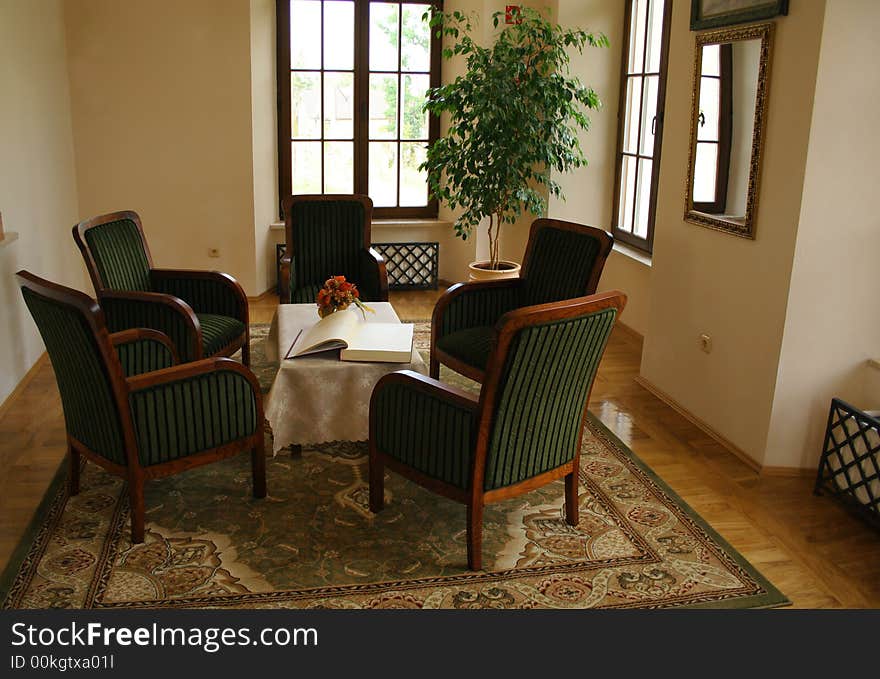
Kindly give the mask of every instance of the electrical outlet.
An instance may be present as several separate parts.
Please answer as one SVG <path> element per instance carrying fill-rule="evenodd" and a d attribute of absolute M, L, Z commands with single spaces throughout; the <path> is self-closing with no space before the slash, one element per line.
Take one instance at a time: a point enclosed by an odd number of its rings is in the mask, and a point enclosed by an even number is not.
<path fill-rule="evenodd" d="M 699 338 L 700 347 L 703 352 L 707 353 L 711 353 L 713 345 L 711 336 L 707 334 L 701 334 Z"/>
<path fill-rule="evenodd" d="M 208 251 L 208 256 L 212 258 L 219 258 L 220 256 L 220 252 L 219 248 L 209 248 Z"/>

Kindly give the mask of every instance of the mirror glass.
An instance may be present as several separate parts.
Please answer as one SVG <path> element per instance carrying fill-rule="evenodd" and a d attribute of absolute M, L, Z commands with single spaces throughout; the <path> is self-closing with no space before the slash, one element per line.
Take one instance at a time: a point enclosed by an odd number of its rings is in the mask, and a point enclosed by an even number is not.
<path fill-rule="evenodd" d="M 694 81 L 691 147 L 686 220 L 748 237 L 754 236 L 754 215 L 757 197 L 757 179 L 760 157 L 762 123 L 766 101 L 766 75 L 769 50 L 770 24 L 697 35 Z"/>

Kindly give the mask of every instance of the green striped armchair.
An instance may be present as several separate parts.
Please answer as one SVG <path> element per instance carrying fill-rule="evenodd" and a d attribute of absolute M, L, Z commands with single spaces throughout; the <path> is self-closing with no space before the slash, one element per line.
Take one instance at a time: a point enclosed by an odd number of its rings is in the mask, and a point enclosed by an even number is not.
<path fill-rule="evenodd" d="M 478 382 L 483 382 L 493 336 L 493 326 L 504 313 L 514 309 L 574 298 L 595 293 L 607 258 L 613 245 L 613 236 L 599 228 L 558 220 L 541 218 L 532 223 L 520 278 L 452 285 L 436 303 L 432 317 L 430 361 L 430 375 L 437 379 L 441 363 Z"/>
<path fill-rule="evenodd" d="M 356 284 L 363 301 L 388 301 L 388 283 L 384 259 L 371 246 L 372 201 L 366 195 L 293 195 L 285 201 L 286 254 L 281 263 L 281 303 L 314 303 L 318 292 L 329 277 L 343 274 L 347 280 Z"/>
<path fill-rule="evenodd" d="M 248 306 L 247 298 L 242 288 L 232 276 L 220 272 L 164 269 L 154 268 L 139 216 L 134 211 L 122 211 L 87 219 L 73 227 L 73 236 L 83 256 L 110 331 L 115 332 L 131 328 L 153 328 L 171 338 L 182 361 L 187 362 L 213 356 L 230 356 L 241 348 L 243 364 L 250 365 Z"/>
<path fill-rule="evenodd" d="M 144 481 L 166 476 L 246 451 L 251 453 L 254 498 L 266 496 L 263 414 L 260 388 L 255 376 L 244 366 L 227 358 L 212 358 L 176 366 L 176 352 L 170 340 L 158 331 L 130 329 L 120 333 L 108 333 L 103 313 L 94 300 L 84 294 L 20 271 L 17 275 L 24 299 L 43 339 L 52 364 L 61 397 L 67 433 L 69 493 L 78 494 L 81 456 L 127 480 L 130 500 L 132 541 L 137 544 L 144 541 Z"/>
<path fill-rule="evenodd" d="M 578 524 L 578 481 L 581 440 L 592 385 L 613 326 L 627 299 L 623 293 L 613 292 L 517 309 L 504 314 L 492 329 L 492 346 L 479 398 L 417 373 L 402 370 L 382 377 L 373 390 L 370 411 L 369 471 L 371 512 L 380 512 L 384 506 L 384 480 L 386 467 L 439 494 L 467 505 L 467 566 L 473 570 L 481 569 L 482 519 L 484 505 L 522 494 L 560 478 L 565 477 L 565 513 L 568 524 Z"/>

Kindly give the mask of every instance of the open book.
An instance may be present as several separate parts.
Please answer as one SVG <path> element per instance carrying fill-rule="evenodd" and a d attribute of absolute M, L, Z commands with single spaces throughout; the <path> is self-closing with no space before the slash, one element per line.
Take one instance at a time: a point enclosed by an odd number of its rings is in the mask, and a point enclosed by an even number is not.
<path fill-rule="evenodd" d="M 413 325 L 397 323 L 372 323 L 363 321 L 358 310 L 348 310 L 334 313 L 320 320 L 313 326 L 302 330 L 285 355 L 285 360 L 317 353 L 341 349 L 339 359 L 346 361 L 385 362 L 410 363 L 412 354 Z"/>

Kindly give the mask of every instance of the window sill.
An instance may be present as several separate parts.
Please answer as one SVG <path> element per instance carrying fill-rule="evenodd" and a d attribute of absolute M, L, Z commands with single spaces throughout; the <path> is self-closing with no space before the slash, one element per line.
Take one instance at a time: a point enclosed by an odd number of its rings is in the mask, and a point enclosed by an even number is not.
<path fill-rule="evenodd" d="M 5 232 L 0 238 L 0 248 L 5 247 L 15 241 L 19 239 L 19 234 L 16 232 Z"/>
<path fill-rule="evenodd" d="M 650 254 L 633 247 L 627 244 L 617 241 L 613 245 L 613 251 L 614 251 L 639 263 L 644 266 L 651 268 L 652 266 L 652 257 Z"/>
<path fill-rule="evenodd" d="M 442 228 L 447 229 L 452 227 L 452 221 L 433 219 L 376 219 L 371 222 L 373 228 L 396 228 L 419 227 Z M 273 231 L 284 231 L 285 227 L 284 222 L 274 222 L 269 225 L 269 229 Z"/>

